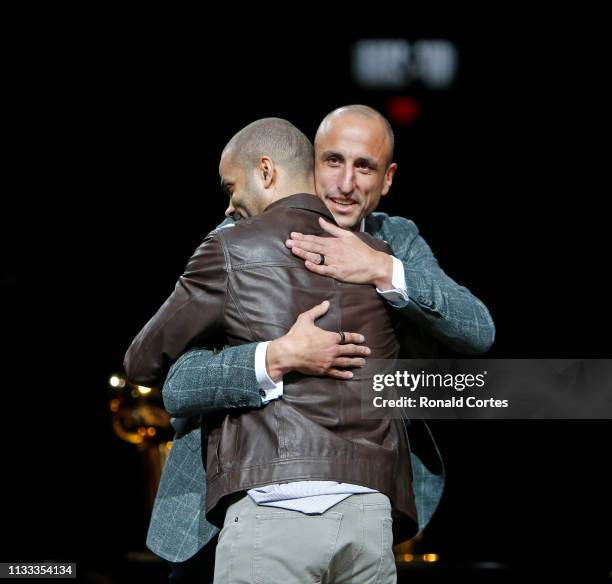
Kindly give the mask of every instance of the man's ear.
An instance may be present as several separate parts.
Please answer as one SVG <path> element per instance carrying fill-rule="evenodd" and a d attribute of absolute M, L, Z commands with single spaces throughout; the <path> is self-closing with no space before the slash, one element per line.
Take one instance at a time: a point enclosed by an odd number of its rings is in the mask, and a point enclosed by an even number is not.
<path fill-rule="evenodd" d="M 381 194 L 382 197 L 388 193 L 393 181 L 393 178 L 397 169 L 397 163 L 393 162 L 388 168 L 385 174 L 384 185 Z"/>
<path fill-rule="evenodd" d="M 276 172 L 274 163 L 272 159 L 266 156 L 262 156 L 259 162 L 258 173 L 262 181 L 263 187 L 266 189 L 270 188 L 275 181 L 275 176 Z"/>

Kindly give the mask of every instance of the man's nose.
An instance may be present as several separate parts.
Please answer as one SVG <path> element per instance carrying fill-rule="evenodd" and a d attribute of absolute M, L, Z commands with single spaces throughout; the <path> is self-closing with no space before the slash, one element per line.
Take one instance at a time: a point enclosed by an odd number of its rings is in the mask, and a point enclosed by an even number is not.
<path fill-rule="evenodd" d="M 355 179 L 354 170 L 351 166 L 347 165 L 344 170 L 340 178 L 339 184 L 338 186 L 341 193 L 345 195 L 349 195 L 353 192 L 355 185 Z"/>
<path fill-rule="evenodd" d="M 232 203 L 230 201 L 230 203 L 225 211 L 225 216 L 228 217 L 232 217 L 235 212 L 235 208 L 234 208 Z"/>

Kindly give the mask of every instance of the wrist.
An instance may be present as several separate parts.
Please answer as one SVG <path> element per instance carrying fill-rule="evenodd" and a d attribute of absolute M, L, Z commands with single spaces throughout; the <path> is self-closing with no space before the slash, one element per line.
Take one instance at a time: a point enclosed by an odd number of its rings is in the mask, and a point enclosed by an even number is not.
<path fill-rule="evenodd" d="M 377 252 L 377 256 L 372 263 L 374 271 L 372 282 L 375 287 L 381 290 L 388 290 L 393 288 L 392 282 L 393 274 L 393 261 L 392 256 L 384 252 Z"/>
<path fill-rule="evenodd" d="M 286 374 L 293 370 L 291 344 L 286 335 L 270 342 L 267 347 L 266 356 L 266 369 L 270 378 L 276 382 L 280 380 Z"/>

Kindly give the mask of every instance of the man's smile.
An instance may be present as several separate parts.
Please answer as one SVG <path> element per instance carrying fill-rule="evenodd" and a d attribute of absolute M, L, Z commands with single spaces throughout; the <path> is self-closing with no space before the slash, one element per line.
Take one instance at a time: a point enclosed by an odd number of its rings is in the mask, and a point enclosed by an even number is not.
<path fill-rule="evenodd" d="M 332 197 L 328 197 L 328 200 L 330 200 L 334 209 L 341 213 L 347 213 L 354 209 L 357 205 L 357 202 L 351 199 L 340 198 Z"/>

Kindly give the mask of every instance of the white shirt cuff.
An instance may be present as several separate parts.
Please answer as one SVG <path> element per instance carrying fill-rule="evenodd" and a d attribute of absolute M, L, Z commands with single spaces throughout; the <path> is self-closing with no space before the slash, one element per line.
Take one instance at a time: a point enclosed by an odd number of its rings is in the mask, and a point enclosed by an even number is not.
<path fill-rule="evenodd" d="M 408 304 L 409 298 L 406 284 L 403 264 L 400 260 L 393 256 L 392 257 L 393 266 L 392 277 L 392 284 L 393 288 L 389 290 L 383 291 L 378 288 L 375 290 L 391 304 L 395 307 L 402 308 Z"/>
<path fill-rule="evenodd" d="M 269 376 L 266 367 L 266 361 L 267 347 L 270 341 L 258 343 L 255 354 L 255 370 L 257 382 L 260 389 L 260 395 L 264 404 L 273 399 L 279 398 L 283 393 L 283 382 L 282 378 L 279 382 L 274 382 Z"/>

